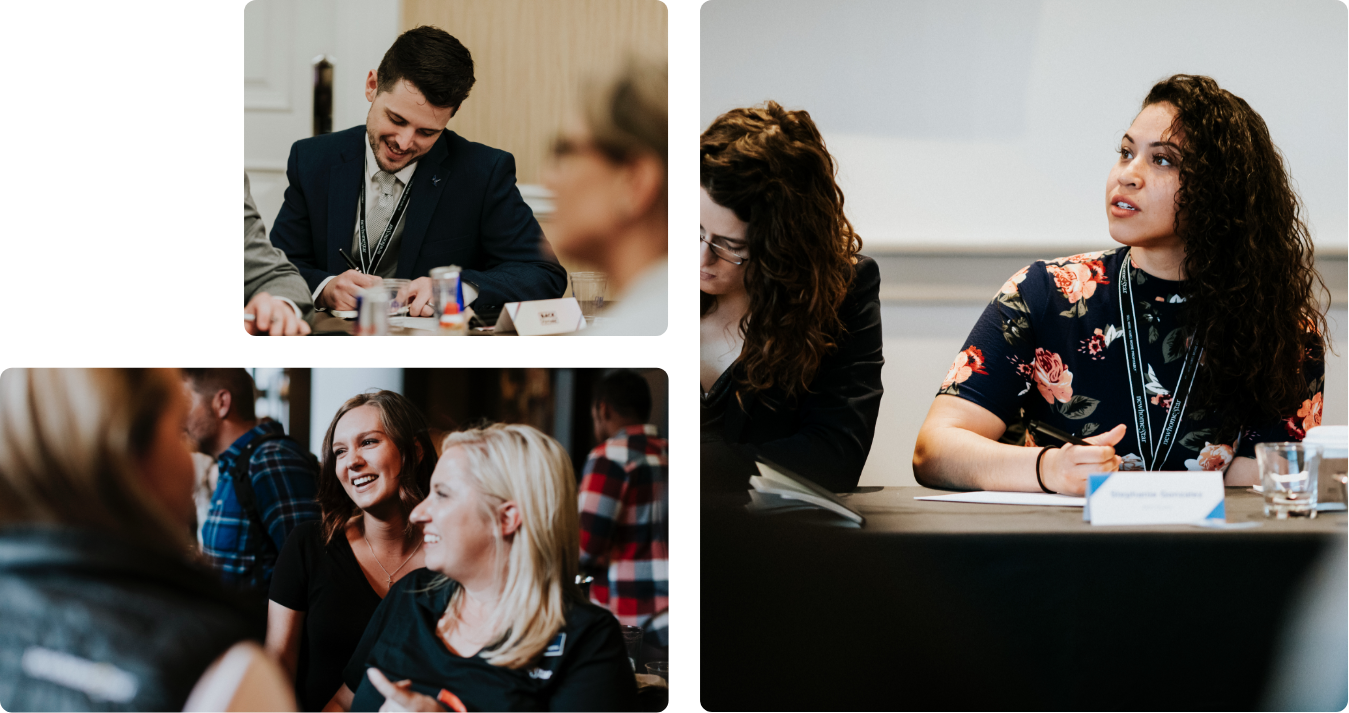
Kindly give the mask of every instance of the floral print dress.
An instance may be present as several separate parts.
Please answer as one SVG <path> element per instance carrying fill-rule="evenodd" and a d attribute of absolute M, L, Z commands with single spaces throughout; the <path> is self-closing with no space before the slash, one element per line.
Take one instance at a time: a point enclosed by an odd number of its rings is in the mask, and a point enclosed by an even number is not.
<path fill-rule="evenodd" d="M 1122 423 L 1130 430 L 1115 447 L 1125 470 L 1143 470 L 1133 415 L 1117 285 L 1127 247 L 1033 263 L 1012 276 L 989 304 L 954 361 L 938 393 L 954 395 L 984 407 L 1010 425 L 1002 440 L 1015 443 L 1022 438 L 1026 421 L 1034 419 L 1082 438 L 1107 431 Z M 1132 287 L 1152 434 L 1161 434 L 1177 386 L 1187 347 L 1187 337 L 1179 321 L 1182 283 L 1155 278 L 1132 265 Z M 1277 422 L 1245 427 L 1235 443 L 1215 443 L 1219 419 L 1190 403 L 1168 457 L 1153 470 L 1223 470 L 1235 456 L 1253 457 L 1256 442 L 1302 440 L 1306 430 L 1321 423 L 1324 363 L 1317 354 L 1303 365 L 1309 387 L 1301 409 Z M 1024 433 L 1024 445 L 1037 446 L 1034 433 Z"/>

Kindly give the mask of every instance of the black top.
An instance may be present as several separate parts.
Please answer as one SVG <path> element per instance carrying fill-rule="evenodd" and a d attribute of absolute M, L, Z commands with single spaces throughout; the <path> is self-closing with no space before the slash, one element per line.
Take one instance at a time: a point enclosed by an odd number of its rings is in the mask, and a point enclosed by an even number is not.
<path fill-rule="evenodd" d="M 458 698 L 471 711 L 559 710 L 626 711 L 636 708 L 635 682 L 617 621 L 609 611 L 589 603 L 574 603 L 566 614 L 566 625 L 533 665 L 517 670 L 491 665 L 479 656 L 464 658 L 449 652 L 435 631 L 457 583 L 424 592 L 437 575 L 422 568 L 396 583 L 376 612 L 342 676 L 354 695 L 351 711 L 376 711 L 385 700 L 367 679 L 367 667 L 379 668 L 392 682 L 410 678 L 412 690 L 435 698 L 443 688 Z"/>
<path fill-rule="evenodd" d="M 882 392 L 882 333 L 879 295 L 880 275 L 876 261 L 859 254 L 854 277 L 839 312 L 846 331 L 838 340 L 838 349 L 823 360 L 807 392 L 789 400 L 778 386 L 757 395 L 737 393 L 743 368 L 738 361 L 717 382 L 704 399 L 701 423 L 704 432 L 715 434 L 750 458 L 760 456 L 809 479 L 836 493 L 856 488 L 872 443 Z M 717 489 L 745 491 L 752 470 L 717 483 L 705 483 Z"/>
<path fill-rule="evenodd" d="M 479 288 L 475 307 L 496 308 L 507 302 L 561 297 L 568 280 L 517 185 L 514 159 L 510 153 L 471 142 L 445 129 L 425 156 L 419 159 L 403 224 L 395 277 L 409 280 L 428 275 L 430 270 L 445 265 L 462 265 L 462 280 Z M 368 145 L 365 125 L 342 131 L 302 139 L 293 143 L 287 164 L 287 184 L 283 204 L 272 225 L 270 239 L 298 269 L 312 291 L 328 277 L 348 269 L 338 251 L 351 245 L 356 225 L 358 199 L 364 182 L 364 160 Z"/>
<path fill-rule="evenodd" d="M 298 525 L 287 541 L 277 561 L 270 589 L 270 600 L 290 609 L 305 612 L 296 679 L 297 698 L 302 710 L 317 711 L 323 708 L 342 685 L 342 673 L 381 600 L 364 575 L 344 534 L 339 531 L 331 543 L 323 544 L 321 522 L 311 521 Z"/>
<path fill-rule="evenodd" d="M 211 662 L 242 638 L 261 638 L 261 627 L 254 629 L 247 605 L 223 587 L 214 572 L 175 556 L 151 550 L 106 532 L 49 525 L 0 525 L 0 702 L 7 710 L 154 710 L 182 710 L 194 685 Z"/>

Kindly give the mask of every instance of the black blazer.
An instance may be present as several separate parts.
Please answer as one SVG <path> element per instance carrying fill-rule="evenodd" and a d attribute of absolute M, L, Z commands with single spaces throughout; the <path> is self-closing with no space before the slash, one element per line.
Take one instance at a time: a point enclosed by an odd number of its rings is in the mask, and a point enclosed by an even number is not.
<path fill-rule="evenodd" d="M 727 388 L 731 391 L 720 413 L 720 426 L 713 426 L 714 433 L 747 458 L 761 457 L 814 481 L 834 493 L 856 488 L 873 440 L 881 397 L 882 335 L 879 295 L 880 277 L 876 261 L 860 255 L 855 276 L 839 312 L 847 331 L 838 341 L 839 348 L 823 361 L 807 393 L 788 401 L 782 389 L 776 387 L 758 395 L 736 397 L 741 366 L 737 363 Z M 745 490 L 748 473 L 721 484 L 728 489 Z"/>
<path fill-rule="evenodd" d="M 411 184 L 412 193 L 405 217 L 396 277 L 407 280 L 425 276 L 435 267 L 453 264 L 463 267 L 462 279 L 477 286 L 479 305 L 496 307 L 506 302 L 560 297 L 566 289 L 566 273 L 557 261 L 529 207 L 524 202 L 516 185 L 513 155 L 465 139 L 446 129 L 420 162 Z M 304 139 L 293 143 L 288 162 L 285 200 L 271 231 L 271 241 L 294 263 L 312 291 L 327 277 L 348 270 L 337 250 L 351 246 L 364 170 L 366 130 L 363 124 L 341 132 Z"/>

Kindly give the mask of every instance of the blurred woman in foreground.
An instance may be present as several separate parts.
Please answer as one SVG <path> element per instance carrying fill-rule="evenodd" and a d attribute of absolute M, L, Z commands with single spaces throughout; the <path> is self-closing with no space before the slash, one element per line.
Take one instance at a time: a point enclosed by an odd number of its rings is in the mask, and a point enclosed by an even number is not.
<path fill-rule="evenodd" d="M 217 576 L 190 562 L 193 467 L 182 433 L 186 404 L 181 377 L 169 370 L 36 370 L 10 369 L 0 374 L 0 622 L 0 700 L 9 710 L 294 710 L 294 701 L 284 677 L 256 643 L 242 641 L 250 633 L 247 609 L 227 596 Z"/>
<path fill-rule="evenodd" d="M 448 435 L 431 481 L 431 493 L 410 516 L 424 531 L 426 567 L 397 583 L 381 603 L 344 674 L 345 684 L 328 709 L 374 711 L 383 705 L 410 710 L 632 710 L 636 703 L 635 683 L 617 621 L 607 610 L 586 602 L 575 583 L 579 552 L 575 481 L 568 455 L 556 441 L 526 425 L 500 425 Z"/>
<path fill-rule="evenodd" d="M 609 282 L 608 295 L 617 304 L 599 315 L 603 319 L 582 333 L 592 335 L 659 335 L 665 331 L 667 315 L 667 76 L 665 63 L 633 58 L 611 77 L 591 80 L 583 87 L 580 110 L 567 119 L 553 147 L 554 161 L 544 180 L 554 197 L 555 211 L 549 223 L 548 238 L 560 253 L 606 272 Z"/>

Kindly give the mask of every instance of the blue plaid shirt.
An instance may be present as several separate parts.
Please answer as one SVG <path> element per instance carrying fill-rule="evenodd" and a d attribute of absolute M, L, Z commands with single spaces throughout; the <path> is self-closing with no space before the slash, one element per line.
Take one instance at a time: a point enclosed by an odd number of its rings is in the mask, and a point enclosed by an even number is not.
<path fill-rule="evenodd" d="M 253 438 L 264 434 L 283 433 L 283 427 L 276 421 L 264 421 L 238 439 L 218 457 L 219 476 L 207 517 L 202 528 L 203 551 L 226 582 L 265 589 L 269 584 L 277 557 L 291 531 L 301 522 L 320 519 L 321 511 L 315 500 L 318 474 L 299 446 L 289 439 L 268 441 L 256 449 L 251 458 L 249 471 L 258 509 L 266 526 L 265 531 L 245 513 L 236 496 L 231 470 L 242 451 Z"/>

